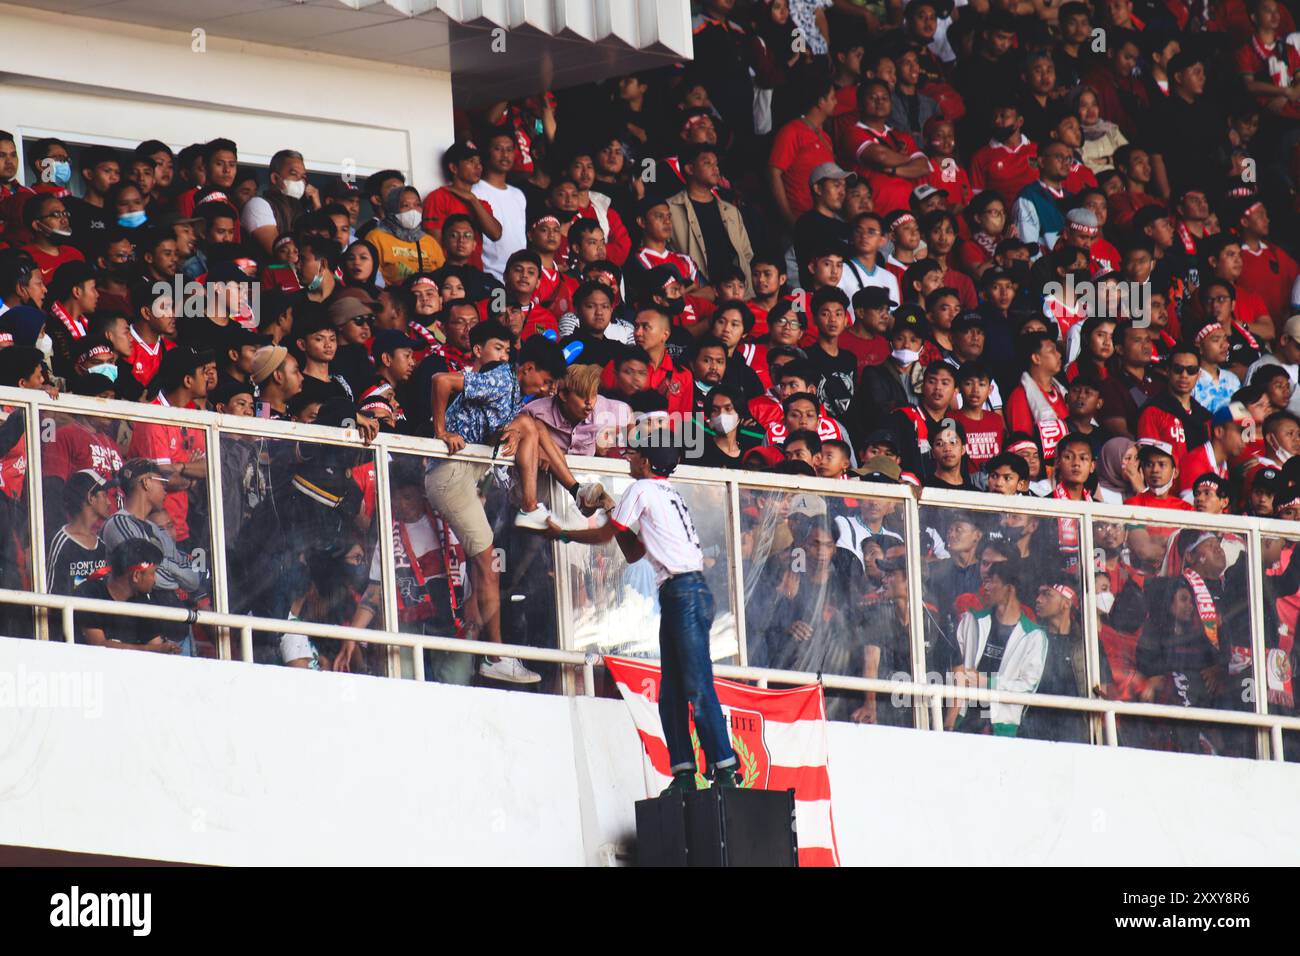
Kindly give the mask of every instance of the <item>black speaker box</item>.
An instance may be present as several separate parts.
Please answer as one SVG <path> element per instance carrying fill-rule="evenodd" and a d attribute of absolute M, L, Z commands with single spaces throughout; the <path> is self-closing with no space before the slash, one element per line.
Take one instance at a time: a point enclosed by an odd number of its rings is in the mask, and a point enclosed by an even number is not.
<path fill-rule="evenodd" d="M 709 867 L 791 867 L 798 866 L 794 790 L 776 791 L 721 788 L 688 792 L 677 791 L 636 803 L 637 842 L 636 865 L 654 867 L 692 866 Z"/>

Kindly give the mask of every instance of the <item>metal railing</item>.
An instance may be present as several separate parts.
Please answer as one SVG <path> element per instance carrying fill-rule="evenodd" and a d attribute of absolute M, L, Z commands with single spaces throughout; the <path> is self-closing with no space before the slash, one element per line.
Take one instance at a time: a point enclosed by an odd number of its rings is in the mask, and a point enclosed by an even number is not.
<path fill-rule="evenodd" d="M 1195 528 L 1236 534 L 1246 542 L 1249 571 L 1252 668 L 1255 688 L 1266 687 L 1261 547 L 1264 536 L 1300 540 L 1300 528 L 1290 522 L 1098 504 L 927 489 L 917 495 L 906 487 L 681 466 L 674 481 L 724 490 L 726 540 L 723 545 L 738 643 L 739 664 L 715 663 L 716 675 L 768 685 L 820 682 L 830 690 L 879 694 L 925 702 L 912 708 L 915 727 L 943 731 L 943 705 L 960 701 L 1017 705 L 1088 715 L 1095 744 L 1118 746 L 1117 716 L 1255 728 L 1258 758 L 1283 760 L 1283 731 L 1300 731 L 1300 717 L 1268 712 L 1266 693 L 1256 693 L 1250 710 L 1226 710 L 1104 699 L 1096 694 L 1100 670 L 1099 633 L 1094 575 L 1083 572 L 1081 612 L 1089 696 L 1072 697 L 930 683 L 925 673 L 921 508 L 930 506 L 994 514 L 1013 512 L 1078 520 L 1080 556 L 1093 555 L 1093 520 L 1149 523 L 1164 528 Z M 565 549 L 582 546 L 554 543 L 557 648 L 402 633 L 392 595 L 396 590 L 389 468 L 392 455 L 446 458 L 445 445 L 435 440 L 383 434 L 372 444 L 377 492 L 375 514 L 383 603 L 381 626 L 369 629 L 232 614 L 228 604 L 229 575 L 222 508 L 221 441 L 238 435 L 356 447 L 362 443 L 354 431 L 69 396 L 52 399 L 40 392 L 0 388 L 0 407 L 21 410 L 26 417 L 27 486 L 32 591 L 0 590 L 0 604 L 36 608 L 38 639 L 50 639 L 48 612 L 59 611 L 63 640 L 74 641 L 76 613 L 88 612 L 196 623 L 216 629 L 219 658 L 253 661 L 253 633 L 299 632 L 311 637 L 368 642 L 390 648 L 389 675 L 400 676 L 399 651 L 411 649 L 411 677 L 424 679 L 423 650 L 506 655 L 558 665 L 571 676 L 582 670 L 582 693 L 593 695 L 600 654 L 575 647 Z M 42 415 L 81 415 L 187 426 L 202 431 L 206 439 L 213 609 L 201 610 L 128 604 L 46 593 L 45 529 L 42 502 Z M 809 494 L 824 497 L 888 499 L 902 509 L 911 620 L 911 681 L 747 666 L 745 562 L 742 553 L 741 495 L 750 491 Z M 576 474 L 627 479 L 627 466 L 618 459 L 572 456 L 569 465 Z M 483 446 L 472 446 L 455 457 L 485 464 L 504 463 Z M 238 654 L 231 647 L 231 634 L 239 635 Z M 578 692 L 573 680 L 565 681 L 570 692 Z"/>

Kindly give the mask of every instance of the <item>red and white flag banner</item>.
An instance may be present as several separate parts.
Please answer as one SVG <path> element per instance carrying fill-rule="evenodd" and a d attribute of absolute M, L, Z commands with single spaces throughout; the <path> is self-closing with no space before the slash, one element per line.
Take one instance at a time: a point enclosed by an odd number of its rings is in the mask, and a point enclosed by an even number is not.
<path fill-rule="evenodd" d="M 737 773 L 744 788 L 795 791 L 799 866 L 839 866 L 832 819 L 824 693 L 820 683 L 785 689 L 767 689 L 716 678 L 714 684 L 738 760 Z M 655 796 L 671 782 L 670 761 L 658 709 L 661 668 L 645 661 L 605 656 L 604 662 L 628 705 L 643 745 L 648 796 Z M 702 772 L 706 762 L 692 718 L 691 733 L 698 768 Z"/>

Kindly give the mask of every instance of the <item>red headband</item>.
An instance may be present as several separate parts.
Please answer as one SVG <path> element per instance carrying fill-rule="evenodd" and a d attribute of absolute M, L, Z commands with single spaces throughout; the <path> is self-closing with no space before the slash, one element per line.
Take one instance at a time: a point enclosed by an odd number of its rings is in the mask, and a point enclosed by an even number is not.
<path fill-rule="evenodd" d="M 1037 451 L 1037 446 L 1033 441 L 1027 440 L 1021 440 L 1010 445 L 1005 450 L 1012 453 L 1017 453 L 1022 450 L 1031 449 Z"/>
<path fill-rule="evenodd" d="M 1066 599 L 1067 603 L 1073 606 L 1075 602 L 1076 596 L 1075 590 L 1067 585 L 1061 584 L 1051 585 L 1051 589 Z"/>

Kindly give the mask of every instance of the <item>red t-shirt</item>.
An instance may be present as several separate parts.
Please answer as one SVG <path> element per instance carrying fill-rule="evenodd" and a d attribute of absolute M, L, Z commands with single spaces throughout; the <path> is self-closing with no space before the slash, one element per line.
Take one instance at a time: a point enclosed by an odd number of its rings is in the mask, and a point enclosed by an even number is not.
<path fill-rule="evenodd" d="M 1006 432 L 1005 425 L 1000 415 L 986 410 L 980 420 L 972 419 L 968 411 L 961 410 L 953 413 L 951 417 L 961 424 L 966 433 L 966 450 L 973 469 L 981 469 L 986 462 L 1000 453 Z"/>
<path fill-rule="evenodd" d="M 1299 271 L 1296 261 L 1279 247 L 1261 242 L 1259 250 L 1252 250 L 1243 243 L 1242 252 L 1243 267 L 1240 279 L 1242 284 L 1255 293 L 1264 301 L 1270 315 L 1277 319 L 1290 315 L 1291 292 Z"/>
<path fill-rule="evenodd" d="M 740 355 L 745 364 L 753 370 L 765 389 L 770 388 L 772 384 L 767 363 L 767 347 L 762 344 L 741 342 L 736 349 L 736 354 Z"/>
<path fill-rule="evenodd" d="M 877 215 L 884 216 L 898 209 L 908 209 L 911 193 L 917 182 L 887 173 L 866 164 L 862 156 L 869 147 L 879 144 L 909 156 L 919 151 L 913 138 L 906 133 L 887 126 L 883 131 L 872 130 L 859 121 L 847 129 L 842 150 L 849 168 L 854 169 L 870 186 L 873 199 L 873 208 Z"/>
<path fill-rule="evenodd" d="M 618 213 L 612 208 L 606 208 L 605 213 L 608 228 L 604 229 L 607 259 L 622 268 L 631 252 L 631 238 Z M 576 218 L 583 218 L 599 222 L 599 217 L 594 203 L 589 202 L 587 206 L 578 210 Z"/>
<path fill-rule="evenodd" d="M 892 350 L 886 338 L 878 335 L 870 339 L 866 339 L 846 329 L 841 335 L 838 341 L 839 348 L 852 354 L 857 362 L 857 375 L 860 376 L 864 367 L 882 364 L 889 356 Z"/>
<path fill-rule="evenodd" d="M 668 249 L 662 252 L 656 251 L 643 246 L 635 254 L 636 261 L 647 271 L 661 265 L 671 265 L 675 267 L 683 279 L 683 283 L 688 286 L 695 284 L 699 278 L 699 271 L 692 258 L 688 255 Z"/>
<path fill-rule="evenodd" d="M 1147 206 L 1160 204 L 1159 200 L 1147 193 L 1140 193 L 1124 190 L 1109 197 L 1108 202 L 1109 213 L 1108 218 L 1108 224 L 1120 229 L 1127 229 L 1138 211 Z"/>
<path fill-rule="evenodd" d="M 1097 184 L 1096 176 L 1086 165 L 1080 162 L 1073 162 L 1063 185 L 1066 192 L 1070 194 L 1076 193 L 1085 188 L 1095 188 Z"/>
<path fill-rule="evenodd" d="M 966 274 L 950 268 L 943 274 L 942 285 L 956 290 L 963 310 L 974 310 L 978 308 L 978 297 L 972 280 Z"/>
<path fill-rule="evenodd" d="M 440 242 L 443 224 L 450 215 L 469 215 L 469 207 L 447 187 L 443 186 L 428 194 L 424 202 L 422 228 Z M 480 271 L 483 267 L 482 258 L 483 241 L 479 233 L 475 246 L 474 252 L 469 259 L 469 264 Z M 490 213 L 490 207 L 486 202 L 481 200 Z"/>
<path fill-rule="evenodd" d="M 785 124 L 775 136 L 768 163 L 780 170 L 787 200 L 793 217 L 797 218 L 812 208 L 812 201 L 808 179 L 812 170 L 822 163 L 835 161 L 831 140 L 823 130 L 813 130 L 803 118 L 797 118 Z M 878 197 L 875 208 L 880 209 Z"/>
<path fill-rule="evenodd" d="M 23 247 L 23 251 L 30 255 L 39 267 L 46 285 L 50 284 L 54 274 L 60 266 L 69 262 L 85 261 L 85 257 L 74 245 L 61 245 L 54 256 L 44 252 L 35 245 L 28 245 Z"/>
<path fill-rule="evenodd" d="M 1246 326 L 1262 315 L 1271 315 L 1270 310 L 1262 297 L 1246 287 L 1245 273 L 1243 268 L 1242 278 L 1236 285 L 1236 298 L 1234 304 L 1234 313 L 1239 323 Z"/>
<path fill-rule="evenodd" d="M 1021 190 L 1038 180 L 1038 170 L 1030 166 L 1030 160 L 1037 158 L 1037 145 L 1023 137 L 1020 146 L 1013 148 L 999 142 L 990 142 L 979 149 L 972 158 L 970 172 L 972 184 L 976 190 L 992 189 L 1000 194 L 1008 209 L 1012 208 Z"/>

